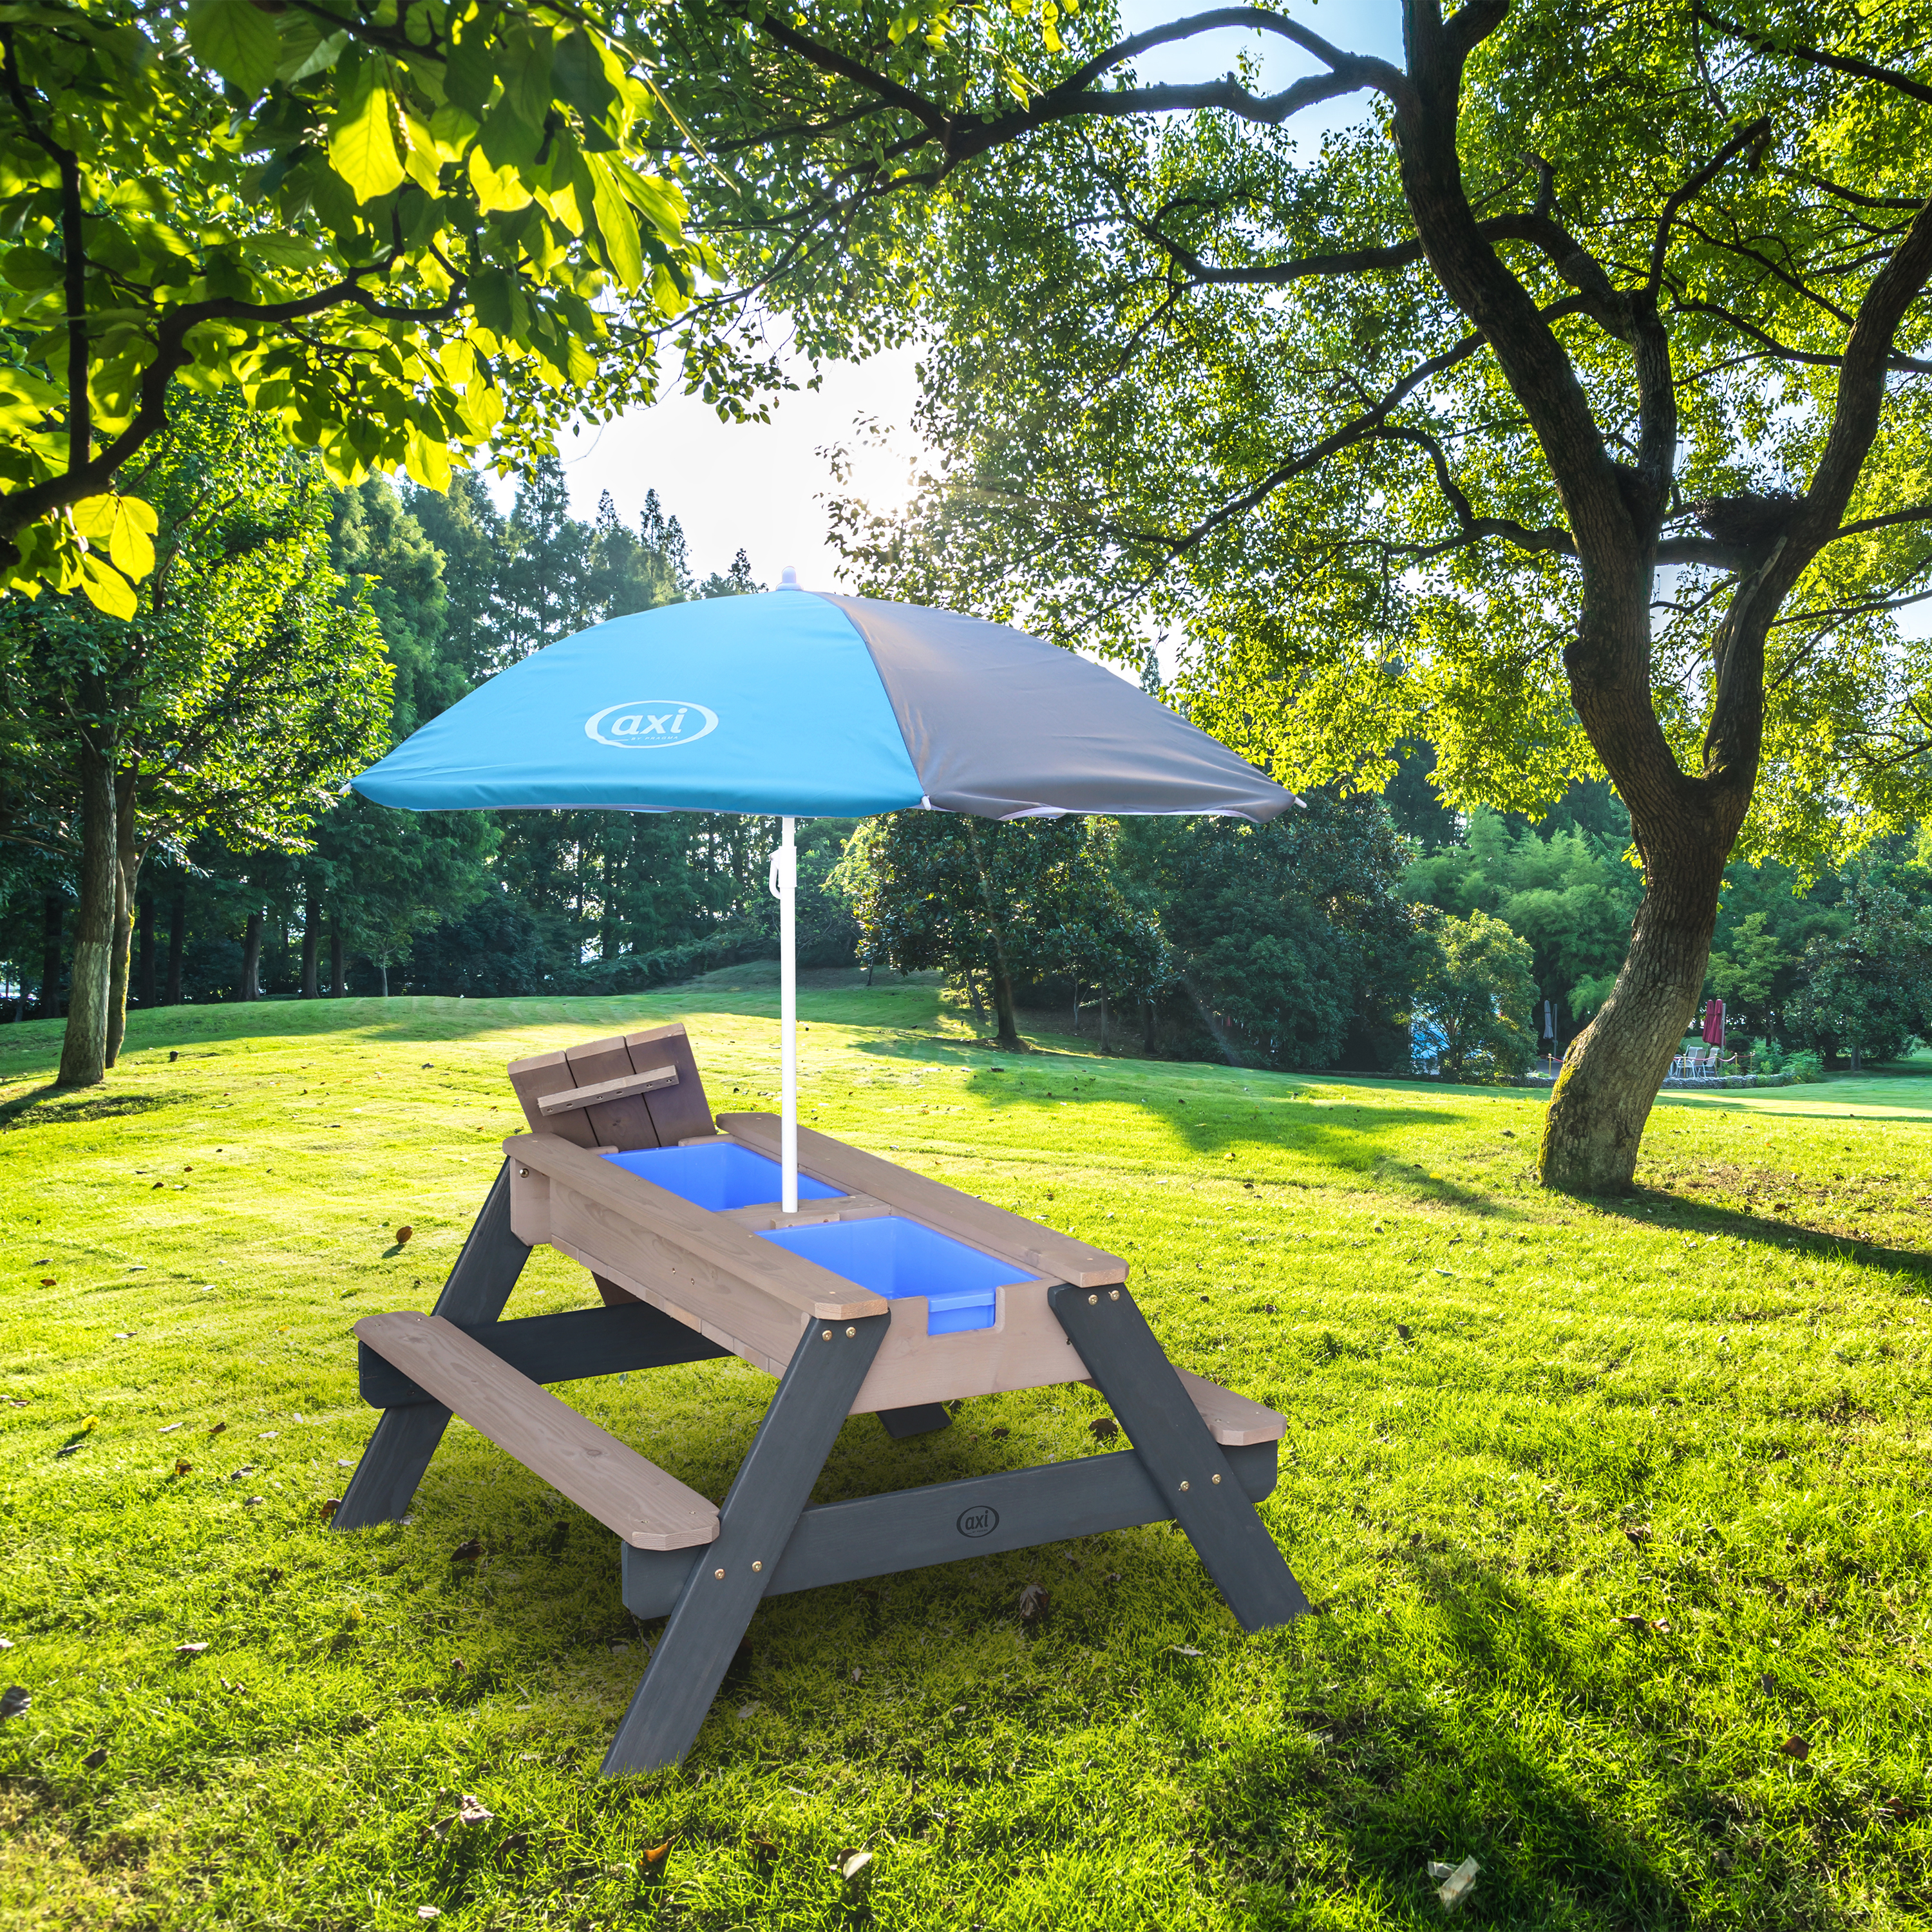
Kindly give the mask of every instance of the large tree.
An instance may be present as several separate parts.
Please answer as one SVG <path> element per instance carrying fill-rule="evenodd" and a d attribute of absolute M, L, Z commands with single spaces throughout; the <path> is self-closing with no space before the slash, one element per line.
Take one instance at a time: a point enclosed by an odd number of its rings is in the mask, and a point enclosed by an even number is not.
<path fill-rule="evenodd" d="M 1557 1085 L 1540 1150 L 1546 1183 L 1590 1192 L 1628 1186 L 1652 1102 L 1702 987 L 1725 860 L 1734 848 L 1817 855 L 1902 822 L 1927 799 L 1932 656 L 1895 626 L 1931 574 L 1931 223 L 1922 158 L 1932 127 L 1932 56 L 1913 11 L 1838 0 L 1476 0 L 1445 18 L 1436 0 L 1405 0 L 1401 61 L 1348 51 L 1280 9 L 1224 7 L 1123 37 L 1108 8 L 1065 17 L 1051 1 L 1037 14 L 682 7 L 652 18 L 682 122 L 758 188 L 704 209 L 706 226 L 814 331 L 870 292 L 876 315 L 927 330 L 927 428 L 945 458 L 922 518 L 851 532 L 876 581 L 1030 618 L 1138 659 L 1150 622 L 1184 630 L 1194 715 L 1294 782 L 1385 782 L 1391 744 L 1427 740 L 1450 800 L 1534 811 L 1578 776 L 1609 776 L 1629 810 L 1645 884 L 1624 964 Z M 1224 28 L 1248 29 L 1306 70 L 1270 90 L 1255 65 L 1187 81 L 1142 80 L 1136 66 Z M 1298 143 L 1296 117 L 1321 109 L 1328 130 Z M 1336 127 L 1330 103 L 1363 98 L 1360 122 Z"/>
<path fill-rule="evenodd" d="M 387 737 L 392 681 L 376 620 L 329 566 L 330 492 L 314 459 L 290 452 L 273 428 L 230 399 L 213 398 L 186 410 L 149 452 L 139 484 L 156 528 L 158 566 L 142 582 L 132 617 L 110 616 L 74 593 L 0 603 L 0 706 L 15 726 L 8 745 L 10 787 L 28 806 L 0 824 L 0 837 L 72 856 L 80 883 L 71 990 L 59 1077 L 68 1085 L 97 1082 L 118 1053 L 128 994 L 129 946 L 142 868 L 154 848 L 207 838 L 238 854 L 291 849 L 305 843 L 310 821 L 347 777 L 378 755 Z"/>

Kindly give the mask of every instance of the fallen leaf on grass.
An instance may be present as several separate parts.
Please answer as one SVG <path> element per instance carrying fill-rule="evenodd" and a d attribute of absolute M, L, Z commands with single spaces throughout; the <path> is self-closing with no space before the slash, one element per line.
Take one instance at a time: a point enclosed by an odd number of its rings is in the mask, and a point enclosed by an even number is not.
<path fill-rule="evenodd" d="M 176 1476 L 182 1476 L 190 1472 L 195 1466 L 186 1459 L 177 1459 L 174 1472 Z"/>
<path fill-rule="evenodd" d="M 324 1522 L 330 1521 L 340 1505 L 341 1498 L 332 1497 L 319 1501 L 316 1505 L 316 1510 L 319 1518 Z"/>
<path fill-rule="evenodd" d="M 406 1245 L 413 1235 L 414 1229 L 412 1225 L 403 1225 L 396 1229 L 394 1237 L 395 1245 L 400 1248 Z"/>
<path fill-rule="evenodd" d="M 1640 1615 L 1630 1614 L 1618 1616 L 1613 1621 L 1634 1630 L 1646 1631 L 1651 1628 L 1648 1621 Z"/>
<path fill-rule="evenodd" d="M 667 1840 L 659 1845 L 644 1850 L 637 1862 L 640 1875 L 648 1880 L 661 1882 L 667 1873 L 668 1854 L 673 1841 Z"/>
<path fill-rule="evenodd" d="M 1788 1737 L 1779 1747 L 1780 1753 L 1801 1762 L 1808 1759 L 1811 1748 L 1808 1740 L 1801 1736 L 1795 1735 Z"/>
<path fill-rule="evenodd" d="M 51 1277 L 43 1277 L 40 1281 L 40 1285 L 44 1286 L 50 1286 L 56 1285 L 57 1278 Z"/>
<path fill-rule="evenodd" d="M 1183 1646 L 1170 1646 L 1167 1648 L 1174 1654 L 1190 1658 L 1198 1658 L 1206 1654 L 1197 1647 Z"/>
<path fill-rule="evenodd" d="M 164 1435 L 176 1432 L 185 1426 L 184 1422 L 177 1422 L 172 1424 L 164 1426 L 158 1432 Z"/>
<path fill-rule="evenodd" d="M 994 1428 L 988 1432 L 989 1439 L 998 1440 L 1009 1438 L 1011 1432 L 1010 1427 L 1003 1426 Z"/>
<path fill-rule="evenodd" d="M 1400 1340 L 1406 1342 L 1412 1340 L 1412 1330 L 1407 1325 L 1400 1323 L 1394 1324 L 1396 1334 Z"/>
<path fill-rule="evenodd" d="M 749 1849 L 754 1859 L 759 1863 L 769 1865 L 776 1862 L 778 1856 L 778 1847 L 770 1840 L 760 1838 L 751 1840 Z"/>
<path fill-rule="evenodd" d="M 1108 1416 L 1094 1419 L 1088 1425 L 1089 1432 L 1098 1440 L 1102 1442 L 1111 1441 L 1119 1434 L 1119 1426 L 1114 1419 Z"/>
<path fill-rule="evenodd" d="M 1665 1635 L 1672 1634 L 1673 1627 L 1667 1619 L 1659 1618 L 1654 1621 L 1651 1626 L 1652 1629 L 1658 1634 Z"/>
<path fill-rule="evenodd" d="M 207 1432 L 211 1439 L 226 1431 L 229 1426 L 225 1420 L 221 1420 L 212 1426 Z"/>
<path fill-rule="evenodd" d="M 183 1657 L 197 1657 L 206 1652 L 211 1646 L 208 1640 L 185 1642 L 176 1646 L 174 1654 Z"/>
<path fill-rule="evenodd" d="M 480 1558 L 483 1551 L 480 1539 L 472 1537 L 456 1546 L 451 1552 L 449 1560 L 453 1562 L 475 1561 Z"/>
<path fill-rule="evenodd" d="M 1622 1533 L 1635 1546 L 1640 1547 L 1651 1539 L 1652 1533 L 1648 1527 L 1624 1527 Z"/>
<path fill-rule="evenodd" d="M 32 1694 L 23 1687 L 16 1684 L 8 1686 L 0 1695 L 0 1719 L 12 1718 L 23 1714 L 32 1703 Z"/>
<path fill-rule="evenodd" d="M 856 1849 L 842 1850 L 835 1858 L 835 1865 L 849 1898 L 861 1897 L 870 1884 L 874 1864 L 874 1855 L 868 1851 Z"/>
<path fill-rule="evenodd" d="M 98 1748 L 85 1756 L 82 1761 L 82 1768 L 89 1770 L 97 1769 L 106 1762 L 109 1754 L 105 1747 Z"/>
<path fill-rule="evenodd" d="M 244 1498 L 242 1507 L 248 1508 L 258 1506 L 264 1502 L 264 1498 L 258 1495 Z"/>
<path fill-rule="evenodd" d="M 1777 1688 L 1776 1680 L 1771 1673 L 1766 1672 L 1760 1675 L 1758 1682 L 1760 1689 L 1767 1696 L 1775 1694 Z"/>
<path fill-rule="evenodd" d="M 1036 1622 L 1044 1619 L 1050 1609 L 1050 1598 L 1048 1593 L 1037 1583 L 1030 1582 L 1023 1588 L 1018 1599 L 1019 1615 L 1023 1622 Z"/>
<path fill-rule="evenodd" d="M 417 1908 L 417 1916 L 419 1919 L 425 1922 L 435 1920 L 442 1916 L 440 1909 L 431 1905 L 424 1905 Z"/>

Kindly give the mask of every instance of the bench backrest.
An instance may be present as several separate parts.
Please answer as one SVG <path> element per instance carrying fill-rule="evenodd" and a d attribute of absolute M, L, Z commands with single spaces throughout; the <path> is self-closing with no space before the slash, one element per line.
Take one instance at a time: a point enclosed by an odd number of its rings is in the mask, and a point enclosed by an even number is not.
<path fill-rule="evenodd" d="M 677 1144 L 683 1139 L 713 1135 L 716 1131 L 685 1028 L 675 1023 L 592 1041 L 511 1062 L 508 1072 L 532 1132 L 556 1136 L 583 1148 L 609 1147 L 623 1151 Z"/>

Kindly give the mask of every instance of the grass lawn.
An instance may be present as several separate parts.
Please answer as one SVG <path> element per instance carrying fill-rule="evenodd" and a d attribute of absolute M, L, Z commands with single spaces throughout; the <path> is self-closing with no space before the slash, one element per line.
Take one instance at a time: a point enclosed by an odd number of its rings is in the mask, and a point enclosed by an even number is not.
<path fill-rule="evenodd" d="M 349 1000 L 137 1016 L 122 1067 L 104 1089 L 56 1095 L 52 1023 L 1 1028 L 0 1676 L 32 1700 L 0 1726 L 0 1922 L 9 1927 L 292 1928 L 737 1926 L 1321 1928 L 1440 1923 L 1427 1862 L 1481 1863 L 1467 1923 L 1541 1928 L 1922 1926 L 1932 1906 L 1927 1754 L 1932 1078 L 1670 1097 L 1655 1113 L 1637 1196 L 1596 1207 L 1540 1195 L 1530 1174 L 1540 1106 L 1530 1095 L 1100 1059 L 1072 1039 L 1006 1058 L 964 1044 L 933 986 L 821 986 L 802 998 L 806 1119 L 1128 1256 L 1140 1299 L 1175 1359 L 1287 1414 L 1281 1484 L 1263 1513 L 1321 1614 L 1245 1638 L 1174 1531 L 1141 1530 L 773 1600 L 682 1771 L 604 1784 L 595 1766 L 656 1636 L 621 1606 L 614 1539 L 458 1424 L 404 1524 L 340 1537 L 323 1526 L 372 1420 L 356 1398 L 350 1322 L 368 1311 L 429 1305 L 515 1126 L 505 1060 L 626 1023 L 686 1018 L 716 1106 L 775 1105 L 774 999 L 727 976 L 658 998 L 606 1001 Z M 1084 1454 L 1100 1398 L 1077 1387 L 974 1402 L 944 1435 L 893 1445 L 871 1418 L 847 1426 L 820 1498 Z M 722 1496 L 771 1384 L 742 1365 L 711 1362 L 562 1392 L 698 1490 Z M 592 1291 L 575 1267 L 539 1250 L 510 1312 L 584 1305 Z M 832 1860 L 854 1846 L 875 1855 L 868 1907 L 842 1901 Z M 1049 1593 L 1042 1626 L 1018 1618 L 1028 1582 Z M 494 1816 L 451 1825 L 464 1793 Z"/>

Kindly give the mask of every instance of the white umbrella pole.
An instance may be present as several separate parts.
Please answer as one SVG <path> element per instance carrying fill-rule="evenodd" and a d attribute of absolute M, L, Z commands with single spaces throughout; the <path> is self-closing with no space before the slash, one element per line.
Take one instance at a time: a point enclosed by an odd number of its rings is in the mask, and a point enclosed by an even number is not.
<path fill-rule="evenodd" d="M 782 818 L 782 842 L 773 866 L 779 903 L 782 988 L 782 1212 L 790 1216 L 797 1210 L 797 1096 L 795 820 L 789 817 Z"/>

